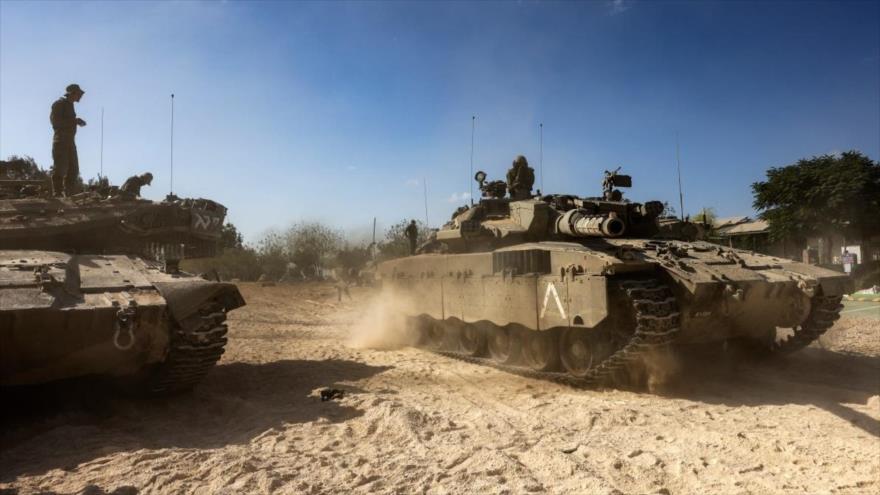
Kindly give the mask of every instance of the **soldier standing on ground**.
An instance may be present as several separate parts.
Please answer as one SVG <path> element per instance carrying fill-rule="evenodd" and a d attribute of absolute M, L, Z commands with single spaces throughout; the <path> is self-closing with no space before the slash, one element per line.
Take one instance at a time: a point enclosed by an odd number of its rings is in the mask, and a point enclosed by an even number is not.
<path fill-rule="evenodd" d="M 67 86 L 65 95 L 54 102 L 51 108 L 50 121 L 54 131 L 52 151 L 54 166 L 52 175 L 53 193 L 56 197 L 64 194 L 69 196 L 76 193 L 76 186 L 79 175 L 78 157 L 75 142 L 75 135 L 78 127 L 86 126 L 86 122 L 75 114 L 74 103 L 80 101 L 84 93 L 78 84 L 71 84 Z"/>
<path fill-rule="evenodd" d="M 531 197 L 531 192 L 535 181 L 534 170 L 528 166 L 528 162 L 524 156 L 520 155 L 514 159 L 512 166 L 507 173 L 508 190 L 510 194 L 511 199 L 516 200 L 527 199 Z"/>
<path fill-rule="evenodd" d="M 411 220 L 410 224 L 406 227 L 405 234 L 409 241 L 410 253 L 411 255 L 415 255 L 418 236 L 418 229 L 415 220 Z"/>

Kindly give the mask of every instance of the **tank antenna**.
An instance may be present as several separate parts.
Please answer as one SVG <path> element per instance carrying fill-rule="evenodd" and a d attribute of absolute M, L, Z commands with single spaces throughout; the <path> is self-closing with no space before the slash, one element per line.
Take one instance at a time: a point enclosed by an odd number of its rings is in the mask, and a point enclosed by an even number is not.
<path fill-rule="evenodd" d="M 423 178 L 424 203 L 425 208 L 426 228 L 427 228 L 429 224 L 428 217 L 428 210 L 427 191 L 427 187 L 426 178 Z"/>
<path fill-rule="evenodd" d="M 682 221 L 684 221 L 683 194 L 681 176 L 680 158 L 679 143 L 678 136 L 678 132 L 676 132 L 676 155 L 678 178 L 678 182 L 680 201 L 680 216 Z"/>
<path fill-rule="evenodd" d="M 470 202 L 473 207 L 474 202 L 473 189 L 473 182 L 474 172 L 473 168 L 474 154 L 474 147 L 475 125 L 475 119 L 476 117 L 472 115 L 472 130 L 471 143 L 470 166 L 470 174 L 468 180 L 470 187 Z"/>
<path fill-rule="evenodd" d="M 174 96 L 173 92 L 170 96 L 171 100 L 171 120 L 170 143 L 170 195 L 173 195 L 173 158 L 174 118 Z"/>
<path fill-rule="evenodd" d="M 100 165 L 99 180 L 103 175 L 103 159 L 104 137 L 104 106 L 101 109 L 101 122 L 100 145 Z"/>
<path fill-rule="evenodd" d="M 544 188 L 544 184 L 543 180 L 544 176 L 543 171 L 543 123 L 539 123 L 539 128 L 540 139 L 539 152 L 540 174 L 540 178 L 541 190 L 543 194 Z"/>

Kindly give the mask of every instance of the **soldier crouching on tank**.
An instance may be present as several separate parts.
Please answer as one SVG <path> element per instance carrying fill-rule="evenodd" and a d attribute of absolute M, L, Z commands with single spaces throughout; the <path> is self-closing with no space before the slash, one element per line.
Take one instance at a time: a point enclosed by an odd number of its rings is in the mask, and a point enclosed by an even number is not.
<path fill-rule="evenodd" d="M 154 177 L 148 172 L 143 174 L 129 177 L 120 188 L 120 194 L 131 198 L 140 197 L 141 188 L 146 185 L 150 185 Z"/>
<path fill-rule="evenodd" d="M 514 159 L 512 166 L 507 173 L 508 190 L 512 200 L 520 200 L 530 198 L 535 179 L 534 170 L 528 166 L 528 162 L 524 156 L 520 155 Z"/>
<path fill-rule="evenodd" d="M 54 196 L 71 195 L 76 193 L 77 180 L 79 176 L 78 156 L 75 141 L 77 127 L 85 126 L 86 122 L 75 114 L 74 103 L 80 101 L 84 93 L 78 84 L 71 84 L 67 86 L 65 95 L 54 102 L 51 107 L 50 122 L 54 130 L 52 150 L 53 162 L 52 180 Z"/>

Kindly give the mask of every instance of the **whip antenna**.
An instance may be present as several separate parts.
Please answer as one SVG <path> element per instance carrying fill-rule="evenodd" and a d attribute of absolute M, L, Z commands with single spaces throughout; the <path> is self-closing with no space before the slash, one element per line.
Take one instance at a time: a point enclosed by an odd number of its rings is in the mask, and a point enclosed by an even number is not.
<path fill-rule="evenodd" d="M 102 106 L 101 111 L 101 122 L 100 145 L 100 165 L 99 180 L 103 175 L 103 159 L 104 137 L 104 109 Z"/>
<path fill-rule="evenodd" d="M 678 132 L 676 132 L 676 159 L 677 163 L 678 183 L 679 192 L 680 200 L 680 216 L 682 221 L 684 221 L 683 195 L 681 178 L 680 155 L 679 147 Z"/>
<path fill-rule="evenodd" d="M 428 217 L 428 210 L 427 191 L 427 187 L 426 178 L 423 178 L 424 203 L 425 209 L 425 216 L 426 220 L 425 224 L 427 229 L 429 224 Z"/>
<path fill-rule="evenodd" d="M 540 176 L 540 183 L 542 193 L 544 190 L 544 184 L 543 180 L 544 176 L 543 171 L 543 123 L 539 123 L 539 128 L 540 139 L 539 152 Z"/>
<path fill-rule="evenodd" d="M 173 195 L 173 158 L 174 118 L 174 96 L 173 92 L 170 96 L 171 100 L 171 121 L 170 144 L 170 194 Z"/>
<path fill-rule="evenodd" d="M 474 155 L 474 147 L 475 125 L 475 116 L 472 116 L 472 130 L 471 143 L 470 166 L 470 174 L 468 180 L 470 187 L 470 202 L 472 206 L 474 203 L 473 187 L 474 179 L 473 181 L 474 173 L 473 167 Z"/>

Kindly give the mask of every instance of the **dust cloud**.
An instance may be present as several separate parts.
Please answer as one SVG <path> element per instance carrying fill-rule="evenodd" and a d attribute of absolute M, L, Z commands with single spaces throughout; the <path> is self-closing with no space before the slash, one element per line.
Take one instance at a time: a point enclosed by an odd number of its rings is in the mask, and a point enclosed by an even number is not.
<path fill-rule="evenodd" d="M 412 310 L 414 303 L 408 296 L 392 289 L 384 289 L 371 298 L 361 318 L 352 325 L 348 343 L 352 347 L 361 349 L 392 350 L 415 345 L 419 338 L 417 330 L 407 323 L 407 314 L 413 314 Z"/>

